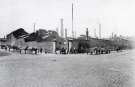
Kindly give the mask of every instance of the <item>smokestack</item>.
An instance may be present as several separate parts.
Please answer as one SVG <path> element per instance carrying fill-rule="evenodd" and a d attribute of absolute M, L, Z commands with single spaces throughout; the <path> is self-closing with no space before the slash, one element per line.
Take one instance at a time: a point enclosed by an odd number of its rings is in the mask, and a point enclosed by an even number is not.
<path fill-rule="evenodd" d="M 36 26 L 35 22 L 33 27 L 34 29 L 34 33 L 36 31 L 35 28 L 35 24 Z"/>
<path fill-rule="evenodd" d="M 74 39 L 74 35 L 73 24 L 73 16 L 74 18 L 73 11 L 73 2 L 72 5 L 72 36 Z"/>
<path fill-rule="evenodd" d="M 60 29 L 56 28 L 56 31 L 59 36 L 59 30 Z"/>
<path fill-rule="evenodd" d="M 67 39 L 67 29 L 65 27 L 65 39 Z"/>
<path fill-rule="evenodd" d="M 88 33 L 88 28 L 86 28 L 86 40 L 88 40 L 89 32 Z"/>
<path fill-rule="evenodd" d="M 114 35 L 112 31 L 112 40 L 114 36 Z"/>
<path fill-rule="evenodd" d="M 74 37 L 76 38 L 76 30 L 74 33 Z"/>
<path fill-rule="evenodd" d="M 101 24 L 99 24 L 99 37 L 101 40 Z"/>
<path fill-rule="evenodd" d="M 61 37 L 64 37 L 64 35 L 63 32 L 64 34 L 63 27 L 63 19 L 61 19 Z"/>
<path fill-rule="evenodd" d="M 94 29 L 94 37 L 97 38 L 96 33 L 96 29 Z"/>

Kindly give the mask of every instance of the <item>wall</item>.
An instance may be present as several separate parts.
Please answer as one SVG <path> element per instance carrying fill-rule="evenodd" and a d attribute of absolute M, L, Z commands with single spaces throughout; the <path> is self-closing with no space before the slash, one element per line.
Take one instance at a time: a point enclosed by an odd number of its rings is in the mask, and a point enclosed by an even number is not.
<path fill-rule="evenodd" d="M 11 45 L 11 46 L 15 45 L 16 41 L 16 39 L 12 33 L 9 37 L 8 35 L 7 44 L 7 45 Z"/>
<path fill-rule="evenodd" d="M 33 41 L 31 42 L 26 42 L 27 46 L 31 47 L 42 48 L 43 50 L 47 50 L 47 52 L 52 53 L 56 52 L 55 51 L 56 46 L 55 48 L 55 42 L 46 42 L 48 41 L 44 42 L 39 42 Z"/>
<path fill-rule="evenodd" d="M 20 38 L 16 40 L 15 45 L 15 46 L 22 47 L 26 47 L 26 42 L 25 44 L 24 38 Z"/>

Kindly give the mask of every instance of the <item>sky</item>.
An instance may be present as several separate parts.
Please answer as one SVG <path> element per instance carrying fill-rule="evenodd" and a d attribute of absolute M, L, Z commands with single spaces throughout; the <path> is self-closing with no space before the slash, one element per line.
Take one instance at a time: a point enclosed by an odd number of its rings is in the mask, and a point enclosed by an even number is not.
<path fill-rule="evenodd" d="M 101 36 L 104 37 L 108 37 L 110 36 L 112 32 L 118 35 L 131 36 L 135 36 L 135 0 L 0 0 L 0 37 L 2 37 L 7 34 L 19 28 L 23 28 L 29 33 L 33 32 L 33 28 L 34 22 L 36 25 L 36 30 L 40 29 L 39 28 L 43 29 L 52 30 L 56 30 L 58 27 L 60 31 L 60 19 L 63 18 L 64 20 L 64 28 L 67 28 L 68 34 L 68 36 L 71 36 L 72 32 L 71 23 L 72 25 L 72 2 L 74 5 L 74 31 L 76 32 L 76 36 L 78 36 L 85 33 L 87 27 L 89 30 L 89 35 L 93 37 L 94 35 L 94 31 L 96 30 L 97 37 L 99 34 L 99 24 L 101 24 Z"/>

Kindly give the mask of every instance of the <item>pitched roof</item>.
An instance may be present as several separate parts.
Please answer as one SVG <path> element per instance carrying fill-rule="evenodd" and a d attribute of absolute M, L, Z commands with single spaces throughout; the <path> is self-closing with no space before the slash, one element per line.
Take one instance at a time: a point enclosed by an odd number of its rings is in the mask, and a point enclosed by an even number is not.
<path fill-rule="evenodd" d="M 8 37 L 13 34 L 14 37 L 17 38 L 18 38 L 23 35 L 27 35 L 28 33 L 22 28 L 20 28 L 16 30 L 7 35 L 7 37 Z"/>
<path fill-rule="evenodd" d="M 25 38 L 25 40 L 26 42 L 31 41 L 35 41 L 39 42 L 46 41 L 54 41 L 54 39 L 58 39 L 59 37 L 57 33 L 58 32 L 52 31 L 48 30 L 50 31 L 48 31 L 41 29 L 39 30 L 34 33 L 34 32 L 30 34 L 29 35 L 29 36 Z"/>
<path fill-rule="evenodd" d="M 30 34 L 29 33 L 28 37 L 25 38 L 25 40 L 26 42 L 31 41 L 37 41 L 39 37 L 37 34 L 37 33 L 34 32 Z"/>

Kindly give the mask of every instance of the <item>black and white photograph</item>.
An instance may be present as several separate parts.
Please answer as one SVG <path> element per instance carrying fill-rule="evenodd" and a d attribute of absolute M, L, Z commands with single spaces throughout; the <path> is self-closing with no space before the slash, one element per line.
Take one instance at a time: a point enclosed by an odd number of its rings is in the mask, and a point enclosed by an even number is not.
<path fill-rule="evenodd" d="M 135 22 L 135 0 L 0 0 L 0 87 L 135 87 Z"/>

